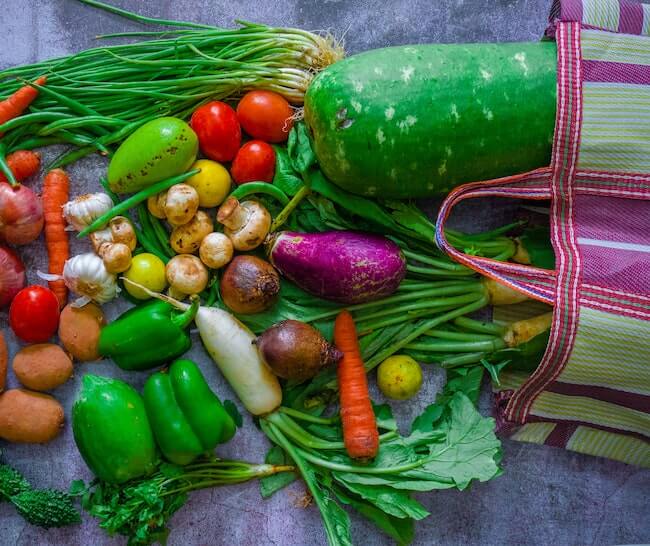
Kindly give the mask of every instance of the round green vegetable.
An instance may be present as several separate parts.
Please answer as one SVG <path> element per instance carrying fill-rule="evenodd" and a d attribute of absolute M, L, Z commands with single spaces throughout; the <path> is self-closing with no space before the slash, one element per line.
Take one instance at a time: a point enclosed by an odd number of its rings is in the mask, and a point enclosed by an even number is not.
<path fill-rule="evenodd" d="M 171 117 L 162 117 L 144 124 L 127 138 L 114 154 L 108 169 L 108 183 L 111 190 L 117 193 L 126 193 L 135 192 L 164 179 L 186 172 L 195 160 L 198 150 L 198 138 L 189 125 L 180 119 Z"/>
<path fill-rule="evenodd" d="M 82 388 L 72 408 L 72 425 L 75 442 L 84 460 L 93 473 L 101 480 L 111 483 L 122 483 L 130 479 L 145 475 L 154 470 L 157 459 L 157 455 L 153 436 L 142 398 L 131 386 L 119 380 L 87 374 L 83 377 Z"/>
<path fill-rule="evenodd" d="M 404 355 L 395 355 L 388 358 L 381 363 L 378 369 L 377 376 L 377 380 L 379 388 L 386 397 L 397 400 L 405 400 L 411 398 L 420 390 L 422 383 L 422 372 L 419 364 L 411 357 Z"/>
<path fill-rule="evenodd" d="M 439 195 L 462 183 L 510 175 L 549 165 L 555 120 L 556 102 L 556 42 L 526 43 L 413 45 L 373 50 L 350 57 L 328 67 L 314 78 L 305 96 L 305 119 L 313 137 L 313 147 L 321 167 L 329 179 L 352 193 L 389 198 L 415 198 Z"/>

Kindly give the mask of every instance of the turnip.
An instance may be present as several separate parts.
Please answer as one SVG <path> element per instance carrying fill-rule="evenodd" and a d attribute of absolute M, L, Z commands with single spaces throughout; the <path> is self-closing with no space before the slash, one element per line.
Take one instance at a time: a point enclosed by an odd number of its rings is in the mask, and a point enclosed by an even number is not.
<path fill-rule="evenodd" d="M 271 262 L 282 274 L 304 290 L 322 298 L 347 304 L 354 304 L 367 302 L 388 296 L 395 292 L 406 273 L 406 260 L 399 247 L 387 238 L 373 234 L 348 231 L 335 231 L 319 233 L 298 233 L 285 231 L 277 233 L 267 241 L 267 253 Z"/>

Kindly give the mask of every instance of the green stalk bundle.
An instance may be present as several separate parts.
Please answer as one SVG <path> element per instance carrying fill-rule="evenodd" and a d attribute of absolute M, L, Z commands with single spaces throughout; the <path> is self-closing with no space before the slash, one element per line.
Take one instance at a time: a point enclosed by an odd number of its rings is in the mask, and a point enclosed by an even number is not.
<path fill-rule="evenodd" d="M 29 149 L 56 143 L 69 144 L 77 148 L 61 156 L 53 166 L 64 166 L 96 151 L 105 155 L 143 123 L 162 116 L 188 118 L 197 107 L 210 101 L 236 98 L 253 88 L 277 91 L 295 105 L 302 104 L 305 92 L 314 74 L 342 57 L 342 50 L 332 38 L 297 29 L 272 27 L 240 21 L 240 28 L 226 29 L 206 25 L 147 18 L 92 0 L 79 1 L 142 23 L 181 27 L 162 31 L 110 34 L 98 38 L 129 37 L 148 37 L 145 41 L 94 48 L 76 54 L 0 71 L 0 101 L 24 85 L 43 75 L 47 75 L 47 83 L 39 88 L 39 95 L 25 114 L 0 125 L 6 150 Z"/>

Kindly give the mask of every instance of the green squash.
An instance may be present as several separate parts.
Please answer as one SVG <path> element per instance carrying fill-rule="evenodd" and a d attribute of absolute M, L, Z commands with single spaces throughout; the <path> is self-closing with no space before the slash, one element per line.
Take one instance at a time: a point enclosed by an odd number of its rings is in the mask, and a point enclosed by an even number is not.
<path fill-rule="evenodd" d="M 108 168 L 108 181 L 110 189 L 117 193 L 127 193 L 136 192 L 157 182 L 186 172 L 195 161 L 198 151 L 198 139 L 195 133 L 187 123 L 180 119 L 172 117 L 162 117 L 144 124 L 130 135 L 122 144 L 114 154 Z"/>

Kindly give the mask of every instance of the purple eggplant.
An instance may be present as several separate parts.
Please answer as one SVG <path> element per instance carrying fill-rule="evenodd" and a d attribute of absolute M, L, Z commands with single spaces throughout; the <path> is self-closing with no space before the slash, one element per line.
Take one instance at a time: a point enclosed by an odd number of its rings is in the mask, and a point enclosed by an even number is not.
<path fill-rule="evenodd" d="M 388 296 L 395 292 L 406 273 L 406 260 L 399 247 L 387 238 L 373 234 L 348 231 L 334 231 L 319 233 L 301 233 L 284 231 L 273 235 L 267 242 L 267 253 L 271 262 L 281 274 L 309 293 L 330 300 L 347 304 L 363 303 Z"/>

